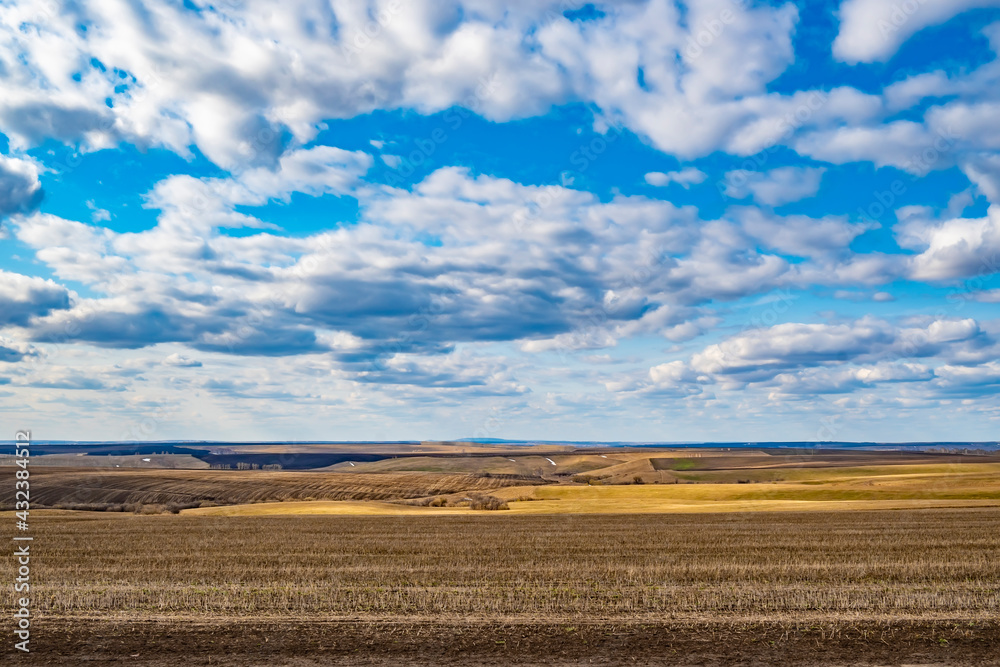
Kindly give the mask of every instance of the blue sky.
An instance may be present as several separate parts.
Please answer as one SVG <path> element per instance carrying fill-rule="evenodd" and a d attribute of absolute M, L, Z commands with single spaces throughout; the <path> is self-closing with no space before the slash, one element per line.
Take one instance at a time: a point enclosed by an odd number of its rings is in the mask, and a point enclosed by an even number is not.
<path fill-rule="evenodd" d="M 57 16 L 34 3 L 10 3 L 0 10 L 0 407 L 11 428 L 32 427 L 40 438 L 387 439 L 478 437 L 598 440 L 993 440 L 1000 425 L 1000 61 L 1000 0 L 849 0 L 821 3 L 724 0 L 613 3 L 453 1 L 117 2 L 81 2 Z"/>

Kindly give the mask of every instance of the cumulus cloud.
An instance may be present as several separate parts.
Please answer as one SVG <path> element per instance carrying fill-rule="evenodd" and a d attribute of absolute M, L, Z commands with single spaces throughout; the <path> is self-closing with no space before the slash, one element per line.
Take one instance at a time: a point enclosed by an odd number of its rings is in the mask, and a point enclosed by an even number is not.
<path fill-rule="evenodd" d="M 595 105 L 599 124 L 628 128 L 665 152 L 688 158 L 722 150 L 745 155 L 819 131 L 800 145 L 808 154 L 840 161 L 861 153 L 873 136 L 912 148 L 920 133 L 899 120 L 890 133 L 857 126 L 882 121 L 885 101 L 847 87 L 782 95 L 767 92 L 766 85 L 794 62 L 792 36 L 799 18 L 794 4 L 759 5 L 708 0 L 684 6 L 653 1 L 602 4 L 592 20 L 574 21 L 555 0 L 499 4 L 482 0 L 454 0 L 442 3 L 298 2 L 293 9 L 273 2 L 208 4 L 195 12 L 180 5 L 155 2 L 143 11 L 123 1 L 76 3 L 73 12 L 48 13 L 27 2 L 9 6 L 0 36 L 0 60 L 7 75 L 0 126 L 19 149 L 53 138 L 88 149 L 104 148 L 124 139 L 142 145 L 159 145 L 187 156 L 192 145 L 224 168 L 241 171 L 275 164 L 287 150 L 311 142 L 329 119 L 351 117 L 379 109 L 412 109 L 428 114 L 458 105 L 497 122 L 540 114 L 561 103 L 580 102 Z M 922 0 L 901 25 L 879 28 L 881 19 L 899 9 L 892 0 L 848 0 L 841 9 L 841 31 L 833 48 L 843 59 L 868 61 L 891 53 L 912 32 L 975 6 L 997 4 L 991 0 Z M 972 135 L 988 129 L 989 108 L 976 123 L 960 104 L 940 116 L 939 125 L 964 121 Z M 932 92 L 942 81 L 915 80 L 895 90 L 894 104 Z M 694 172 L 680 171 L 680 184 Z"/>
<path fill-rule="evenodd" d="M 255 3 L 252 7 L 236 3 L 200 6 L 197 11 L 165 2 L 141 7 L 114 1 L 78 3 L 72 12 L 47 12 L 32 3 L 14 4 L 5 10 L 2 60 L 8 83 L 0 114 L 0 124 L 16 146 L 38 144 L 48 136 L 98 149 L 122 138 L 165 146 L 185 155 L 192 143 L 217 164 L 229 167 L 274 164 L 290 140 L 301 144 L 314 137 L 324 119 L 348 117 L 374 109 L 408 107 L 427 112 L 462 104 L 497 120 L 539 111 L 565 93 L 554 63 L 533 54 L 522 38 L 556 3 L 520 3 L 506 19 L 505 10 L 490 3 L 395 4 L 343 2 Z"/>
<path fill-rule="evenodd" d="M 1000 303 L 1000 289 L 992 289 L 990 290 L 973 291 L 970 296 L 973 300 L 984 303 Z"/>
<path fill-rule="evenodd" d="M 876 320 L 864 320 L 849 324 L 804 324 L 792 323 L 754 330 L 732 337 L 724 342 L 710 346 L 692 356 L 690 364 L 694 371 L 711 375 L 735 377 L 751 381 L 755 379 L 769 379 L 781 371 L 852 359 L 873 353 L 877 348 L 887 346 L 893 339 L 891 328 L 884 322 Z"/>
<path fill-rule="evenodd" d="M 31 318 L 44 316 L 54 311 L 68 309 L 71 303 L 68 289 L 52 281 L 0 270 L 0 325 L 14 325 L 27 326 Z"/>
<path fill-rule="evenodd" d="M 1000 136 L 994 122 L 1000 102 L 1000 59 L 995 57 L 981 65 L 954 73 L 947 73 L 940 70 L 916 73 L 889 85 L 883 90 L 880 102 L 867 118 L 857 117 L 848 123 L 811 125 L 790 137 L 789 142 L 801 155 L 837 164 L 865 160 L 879 166 L 893 166 L 920 177 L 934 171 L 960 166 L 985 195 L 996 194 L 993 154 L 1000 149 Z M 980 30 L 988 39 L 994 55 L 1000 52 L 1000 23 L 991 23 Z M 912 110 L 911 118 L 901 119 L 890 117 L 902 110 Z M 932 17 L 933 13 L 920 16 Z"/>
<path fill-rule="evenodd" d="M 972 8 L 1000 6 L 999 0 L 914 0 L 910 2 L 901 2 L 897 0 L 844 0 L 839 9 L 840 29 L 833 45 L 833 53 L 838 59 L 852 64 L 884 61 L 891 57 L 908 38 L 926 27 L 937 24 Z"/>
<path fill-rule="evenodd" d="M 913 279 L 927 281 L 939 281 L 972 276 L 989 275 L 998 271 L 997 258 L 1000 251 L 1000 209 L 992 205 L 984 218 L 961 218 L 938 220 L 927 217 L 922 209 L 903 211 L 903 221 L 896 226 L 897 239 L 902 247 L 918 251 L 910 260 L 910 272 Z"/>
<path fill-rule="evenodd" d="M 11 383 L 26 388 L 116 390 L 147 381 L 223 403 L 266 398 L 328 406 L 369 404 L 357 396 L 378 387 L 388 406 L 423 400 L 531 398 L 540 411 L 592 404 L 554 392 L 534 392 L 514 359 L 530 358 L 535 380 L 603 384 L 612 390 L 709 403 L 739 389 L 779 402 L 827 395 L 968 396 L 994 391 L 997 325 L 967 316 L 893 320 L 889 284 L 900 279 L 948 285 L 996 272 L 1000 194 L 1000 61 L 913 74 L 867 92 L 817 79 L 816 90 L 769 86 L 799 58 L 793 38 L 800 19 L 794 3 L 649 2 L 599 3 L 591 17 L 563 13 L 564 2 L 457 0 L 436 3 L 270 2 L 203 4 L 85 0 L 60 13 L 45 13 L 37 3 L 9 3 L 0 10 L 0 67 L 5 80 L 0 129 L 10 140 L 10 156 L 0 156 L 0 218 L 56 281 L 0 271 L 0 354 Z M 406 150 L 390 131 L 360 138 L 361 151 L 327 146 L 326 123 L 379 110 L 402 110 L 393 119 L 450 110 L 499 122 L 544 114 L 558 104 L 588 110 L 594 141 L 606 148 L 617 137 L 673 157 L 639 163 L 703 164 L 643 174 L 645 184 L 669 189 L 579 189 L 596 177 L 584 150 L 565 157 L 562 185 L 541 185 L 546 177 L 435 163 L 419 181 L 385 184 L 372 166 L 400 167 Z M 62 167 L 22 156 L 52 140 L 82 152 L 128 144 L 163 147 L 202 166 L 201 155 L 220 168 L 162 177 L 141 200 L 157 224 L 130 225 L 125 207 L 105 210 L 98 194 L 78 221 L 62 208 L 39 210 L 44 174 Z M 826 174 L 850 172 L 796 157 L 834 164 L 861 162 L 902 169 L 917 177 L 956 166 L 969 180 L 945 207 L 898 207 L 892 228 L 856 241 L 880 225 L 831 205 L 827 214 L 779 215 L 772 209 L 819 195 Z M 985 2 L 925 0 L 897 26 L 888 1 L 845 0 L 834 54 L 847 63 L 886 60 L 915 31 Z M 824 311 L 821 322 L 791 322 L 739 330 L 741 310 L 764 294 L 782 294 L 806 320 L 813 290 L 836 300 L 865 301 L 886 316 L 846 320 Z M 656 347 L 665 359 L 640 373 L 615 368 L 574 371 L 566 361 L 625 342 Z M 274 207 L 300 205 L 304 198 L 357 202 L 357 219 L 294 229 Z M 32 344 L 51 343 L 71 360 L 38 373 L 18 362 L 41 354 Z M 698 200 L 710 172 L 731 200 L 677 206 L 666 195 Z M 997 300 L 979 281 L 962 292 L 963 315 Z M 80 373 L 88 355 L 107 356 L 107 366 Z M 202 364 L 229 368 L 225 380 L 208 377 Z M 983 29 L 995 51 L 1000 45 L 1000 25 Z M 558 354 L 559 370 L 534 362 Z M 234 358 L 254 355 L 253 369 Z M 292 385 L 310 377 L 309 391 Z M 822 209 L 819 197 L 802 210 Z M 511 356 L 485 356 L 500 347 Z"/>
<path fill-rule="evenodd" d="M 923 123 L 905 120 L 899 120 L 887 124 L 866 126 L 860 125 L 818 130 L 804 135 L 794 142 L 795 149 L 800 153 L 815 159 L 839 164 L 861 161 L 871 161 L 878 167 L 893 166 L 921 175 L 933 169 L 941 169 L 952 165 L 954 158 L 951 152 L 955 141 L 949 136 L 937 134 Z"/>
<path fill-rule="evenodd" d="M 36 348 L 28 344 L 3 337 L 0 337 L 0 362 L 11 363 L 16 363 L 28 358 L 39 357 L 40 351 Z"/>
<path fill-rule="evenodd" d="M 693 185 L 701 183 L 707 178 L 707 174 L 696 168 L 692 167 L 688 167 L 678 171 L 668 172 L 650 172 L 645 175 L 644 179 L 648 184 L 659 187 L 665 186 L 671 183 L 676 183 L 687 189 Z"/>
<path fill-rule="evenodd" d="M 38 176 L 38 166 L 32 161 L 0 155 L 0 218 L 19 213 L 26 213 L 37 207 L 43 196 L 43 192 Z"/>
<path fill-rule="evenodd" d="M 178 353 L 174 353 L 163 359 L 163 364 L 168 366 L 186 368 L 195 368 L 203 366 L 202 362 L 187 357 Z"/>
<path fill-rule="evenodd" d="M 755 201 L 771 206 L 778 206 L 810 197 L 818 192 L 823 174 L 826 170 L 822 168 L 798 167 L 783 167 L 765 171 L 730 171 L 725 176 L 725 195 L 735 199 L 742 199 L 752 196 Z"/>
<path fill-rule="evenodd" d="M 977 187 L 980 192 L 993 204 L 1000 204 L 1000 154 L 987 154 L 968 156 L 963 162 L 961 166 L 964 173 Z"/>
<path fill-rule="evenodd" d="M 979 398 L 985 394 L 1000 393 L 1000 363 L 992 361 L 978 366 L 956 365 L 945 365 L 936 370 L 935 388 L 944 395 L 962 398 Z"/>
<path fill-rule="evenodd" d="M 651 334 L 677 343 L 696 338 L 720 321 L 707 306 L 782 287 L 803 286 L 850 260 L 843 251 L 867 226 L 841 218 L 775 217 L 750 209 L 733 211 L 732 218 L 703 222 L 695 209 L 637 196 L 619 196 L 605 203 L 589 192 L 558 186 L 530 186 L 457 168 L 440 168 L 410 190 L 365 184 L 359 179 L 371 164 L 370 156 L 324 147 L 288 152 L 274 169 L 255 168 L 228 178 L 170 177 L 156 185 L 146 200 L 161 212 L 156 227 L 142 232 L 122 233 L 41 213 L 18 220 L 17 233 L 61 279 L 81 281 L 100 294 L 38 318 L 29 334 L 37 340 L 73 340 L 111 348 L 131 349 L 163 343 L 180 343 L 201 351 L 269 356 L 329 353 L 356 372 L 377 360 L 401 354 L 445 354 L 462 342 L 517 341 L 526 352 L 613 347 L 622 338 Z M 363 213 L 360 223 L 299 238 L 262 231 L 233 237 L 219 231 L 227 227 L 267 228 L 266 222 L 236 212 L 236 206 L 286 199 L 293 190 L 313 195 L 350 193 L 361 201 Z M 817 263 L 789 263 L 785 254 L 813 258 Z M 845 267 L 840 283 L 857 281 Z"/>
<path fill-rule="evenodd" d="M 793 62 L 792 34 L 799 16 L 793 4 L 753 6 L 721 0 L 690 3 L 685 9 L 663 2 L 607 3 L 593 20 L 573 21 L 556 1 L 506 3 L 458 0 L 441 3 L 313 2 L 205 5 L 194 12 L 181 5 L 156 2 L 142 10 L 124 1 L 76 3 L 73 12 L 47 13 L 27 1 L 9 6 L 0 40 L 0 60 L 7 75 L 0 126 L 19 150 L 52 138 L 87 149 L 103 148 L 125 140 L 141 145 L 160 145 L 187 157 L 193 145 L 218 165 L 237 170 L 274 165 L 289 147 L 301 146 L 314 139 L 326 120 L 351 117 L 379 109 L 414 109 L 425 114 L 460 106 L 497 122 L 541 114 L 554 105 L 577 101 L 596 105 L 601 122 L 616 123 L 645 137 L 663 151 L 690 157 L 724 148 L 747 155 L 784 139 L 798 110 L 810 107 L 811 122 L 839 122 L 872 109 L 858 92 L 833 91 L 826 102 L 813 108 L 806 95 L 769 95 L 764 87 Z"/>
<path fill-rule="evenodd" d="M 126 387 L 123 383 L 110 384 L 99 378 L 94 377 L 71 371 L 59 373 L 46 372 L 17 383 L 22 386 L 35 388 L 94 391 L 125 391 Z"/>
<path fill-rule="evenodd" d="M 947 369 L 960 365 L 970 368 L 989 366 L 1000 347 L 1000 339 L 992 329 L 987 331 L 974 319 L 931 319 L 927 321 L 897 324 L 871 317 L 840 323 L 788 323 L 765 327 L 753 327 L 694 353 L 689 358 L 667 362 L 650 368 L 646 381 L 619 384 L 614 390 L 655 394 L 696 395 L 712 387 L 726 391 L 756 389 L 775 395 L 848 393 L 886 383 L 937 383 L 942 376 L 929 359 Z"/>
<path fill-rule="evenodd" d="M 739 207 L 729 213 L 740 221 L 746 233 L 764 247 L 771 248 L 781 252 L 802 257 L 812 257 L 827 256 L 843 253 L 854 239 L 865 231 L 874 227 L 872 223 L 850 223 L 846 216 L 828 216 L 818 219 L 801 215 L 779 216 L 750 207 Z"/>

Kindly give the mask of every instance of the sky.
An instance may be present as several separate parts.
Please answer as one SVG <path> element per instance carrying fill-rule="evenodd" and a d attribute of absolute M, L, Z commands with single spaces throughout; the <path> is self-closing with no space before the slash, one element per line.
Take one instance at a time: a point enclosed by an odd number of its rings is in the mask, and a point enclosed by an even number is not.
<path fill-rule="evenodd" d="M 409 440 L 466 437 L 598 441 L 997 440 L 1000 421 L 1000 0 L 844 0 L 840 2 L 481 0 L 79 0 L 69 3 L 10 1 L 0 6 L 0 417 L 9 430 L 31 428 L 36 439 Z"/>

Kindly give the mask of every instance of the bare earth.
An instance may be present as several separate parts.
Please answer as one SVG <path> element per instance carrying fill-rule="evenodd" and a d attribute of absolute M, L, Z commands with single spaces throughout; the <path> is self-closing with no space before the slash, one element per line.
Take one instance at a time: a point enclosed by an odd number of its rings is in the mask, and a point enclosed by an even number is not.
<path fill-rule="evenodd" d="M 346 665 L 449 665 L 504 667 L 539 665 L 729 665 L 737 666 L 901 665 L 1000 665 L 1000 623 L 917 622 L 816 624 L 774 623 L 576 623 L 572 624 L 323 622 L 188 622 L 71 620 L 65 619 L 41 623 L 33 654 L 14 656 L 8 642 L 4 656 L 4 664 L 76 666 L 118 664 L 164 667 L 177 665 L 235 667 Z"/>

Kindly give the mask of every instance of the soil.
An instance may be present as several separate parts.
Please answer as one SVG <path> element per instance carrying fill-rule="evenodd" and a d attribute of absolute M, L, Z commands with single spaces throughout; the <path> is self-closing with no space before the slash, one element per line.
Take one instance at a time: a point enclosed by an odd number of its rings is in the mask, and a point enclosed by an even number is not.
<path fill-rule="evenodd" d="M 558 623 L 313 621 L 309 622 L 140 620 L 128 621 L 53 618 L 40 620 L 32 627 L 31 654 L 16 651 L 7 631 L 0 661 L 6 665 L 114 665 L 251 667 L 264 666 L 311 667 L 321 665 L 467 666 L 592 665 L 707 665 L 776 666 L 863 665 L 869 666 L 1000 665 L 1000 622 L 891 621 L 841 622 L 816 625 L 773 622 Z"/>

